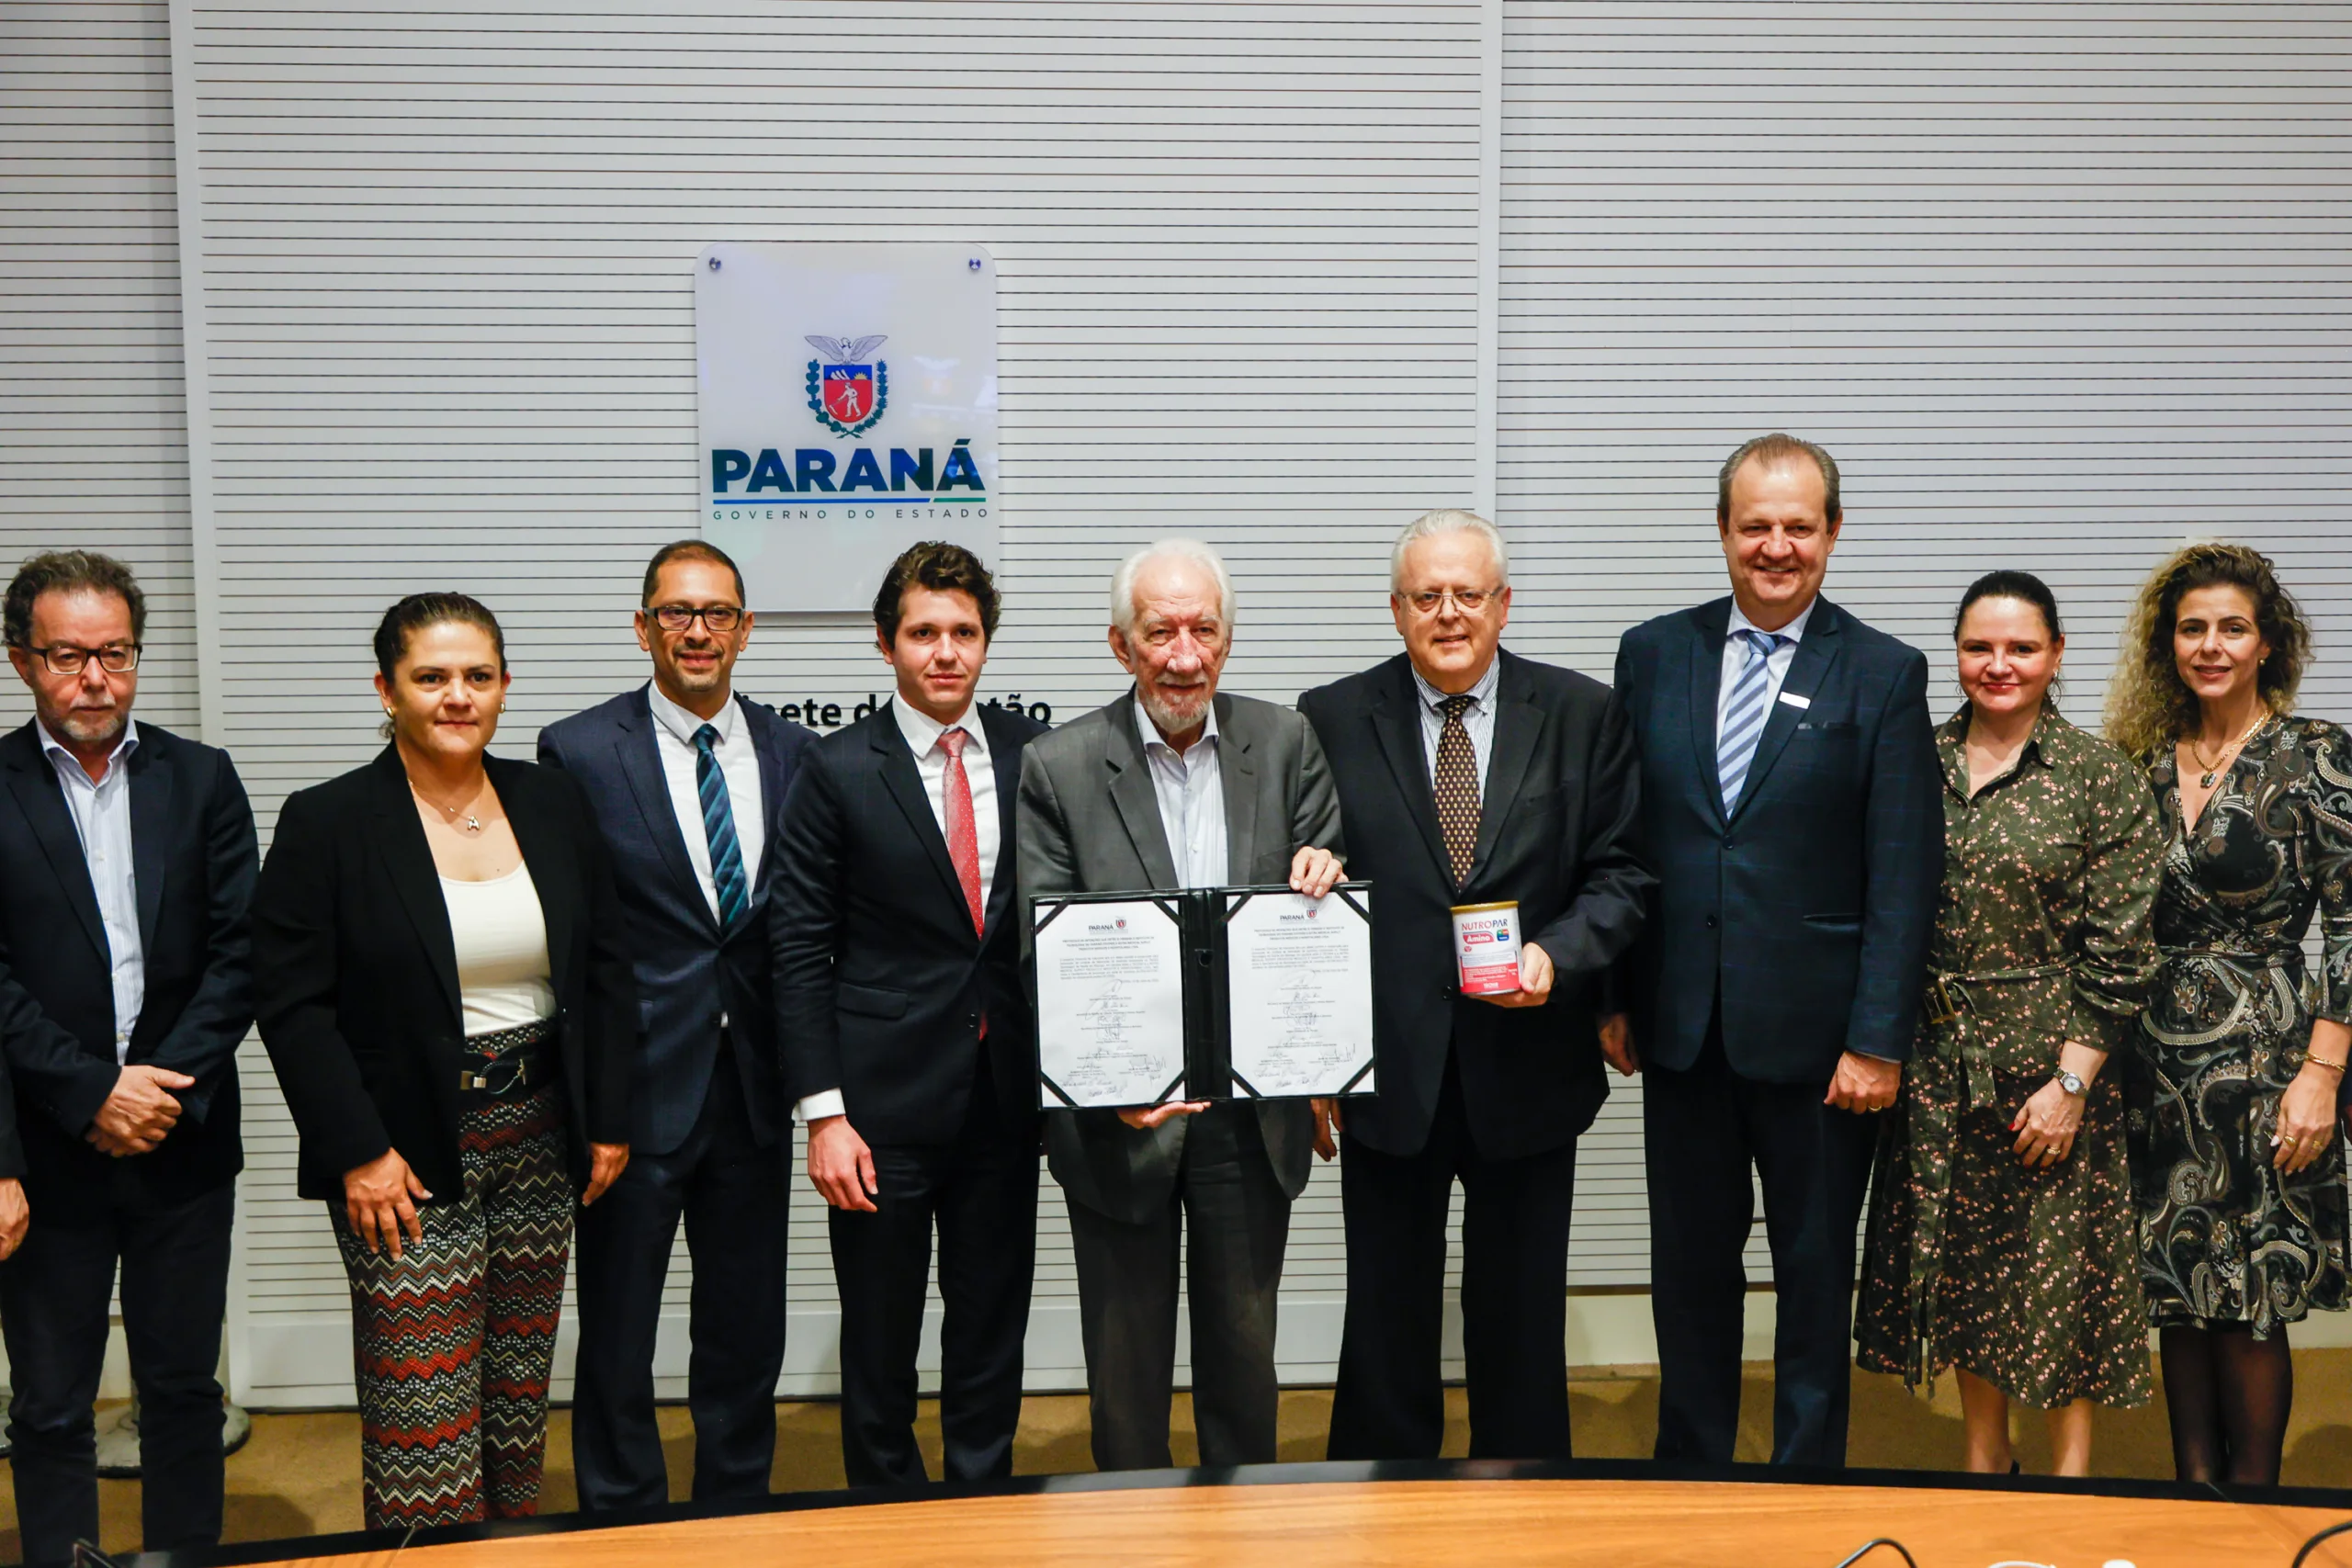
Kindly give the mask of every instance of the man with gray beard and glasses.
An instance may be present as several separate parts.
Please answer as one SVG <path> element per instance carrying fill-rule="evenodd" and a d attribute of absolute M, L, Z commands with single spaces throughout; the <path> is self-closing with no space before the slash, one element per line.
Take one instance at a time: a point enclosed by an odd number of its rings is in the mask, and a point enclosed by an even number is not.
<path fill-rule="evenodd" d="M 1341 878 L 1340 812 L 1330 775 L 1313 730 L 1293 711 L 1216 690 L 1232 640 L 1233 589 L 1217 552 L 1196 540 L 1166 540 L 1139 550 L 1119 567 L 1112 586 L 1110 649 L 1136 682 L 1134 691 L 1029 744 L 1023 754 L 1016 818 L 1022 897 L 1279 883 L 1318 898 Z M 1292 1201 L 1306 1182 L 1316 1129 L 1307 1103 L 1293 1100 L 1051 1111 L 1046 1116 L 1048 1161 L 1068 1201 L 1088 1369 L 1093 1458 L 1100 1470 L 1167 1468 L 1176 1328 L 1180 1223 L 1186 1226 L 1194 1417 L 1202 1465 L 1267 1463 L 1276 1459 L 1275 1308 Z"/>

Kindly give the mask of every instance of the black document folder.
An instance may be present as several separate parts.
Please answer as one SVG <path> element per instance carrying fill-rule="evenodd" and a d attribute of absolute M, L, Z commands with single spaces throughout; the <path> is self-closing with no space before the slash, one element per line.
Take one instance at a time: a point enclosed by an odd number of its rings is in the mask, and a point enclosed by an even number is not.
<path fill-rule="evenodd" d="M 1369 995 L 1370 883 L 1341 883 L 1322 901 L 1307 901 L 1281 886 L 1069 895 L 1032 899 L 1032 931 L 1037 952 L 1029 975 L 1039 1030 L 1041 1104 L 1049 1110 L 1146 1105 L 1174 1100 L 1279 1099 L 1369 1094 L 1377 1084 Z M 1236 977 L 1237 951 L 1247 955 L 1250 967 Z"/>

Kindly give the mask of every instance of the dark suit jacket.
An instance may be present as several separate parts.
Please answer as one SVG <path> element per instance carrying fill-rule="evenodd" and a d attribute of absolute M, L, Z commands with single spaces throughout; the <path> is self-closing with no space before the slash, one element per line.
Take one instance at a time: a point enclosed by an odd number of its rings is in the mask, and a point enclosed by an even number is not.
<path fill-rule="evenodd" d="M 982 933 L 976 933 L 944 836 L 893 709 L 887 702 L 879 712 L 822 739 L 808 752 L 784 822 L 771 926 L 776 1017 L 789 1092 L 795 1100 L 834 1088 L 842 1092 L 850 1122 L 869 1144 L 947 1145 L 957 1138 L 984 1058 L 1009 1127 L 1028 1137 L 1038 1111 L 1031 1009 L 1021 976 L 1013 816 L 1023 748 L 1046 727 L 1011 710 L 975 708 L 989 743 L 1001 837 Z"/>
<path fill-rule="evenodd" d="M 52 766 L 30 722 L 0 739 L 0 767 L 8 784 L 0 824 L 0 1035 L 18 1114 L 0 1118 L 0 1175 L 24 1175 L 36 1223 L 101 1211 L 121 1181 L 153 1202 L 179 1202 L 232 1180 L 243 1167 L 236 1050 L 252 1022 L 250 907 L 259 855 L 248 798 L 227 753 L 142 723 L 126 767 L 145 987 L 140 1018 L 128 1046 L 128 1060 L 176 1070 L 198 1080 L 178 1094 L 183 1116 L 153 1152 L 116 1162 L 82 1140 L 119 1078 L 110 956 L 82 842 Z"/>
<path fill-rule="evenodd" d="M 1032 743 L 1024 758 L 1020 784 L 1020 891 L 1024 911 L 1029 898 L 1055 893 L 1136 891 L 1182 887 L 1136 727 L 1133 692 Z M 1231 885 L 1287 884 L 1295 850 L 1307 845 L 1341 851 L 1340 816 L 1329 772 L 1312 728 L 1296 713 L 1265 702 L 1219 694 L 1215 699 Z M 1164 1208 L 1173 1191 L 1185 1134 L 1183 1116 L 1148 1131 L 1127 1128 L 1111 1110 L 1058 1111 L 1046 1119 L 1049 1168 L 1070 1199 L 1125 1223 L 1142 1223 Z M 1284 1190 L 1295 1198 L 1310 1175 L 1312 1116 L 1306 1102 L 1281 1100 L 1256 1106 L 1267 1155 Z"/>
<path fill-rule="evenodd" d="M 443 891 L 401 763 L 390 746 L 367 765 L 287 798 L 254 899 L 254 960 L 259 1026 L 300 1136 L 298 1190 L 303 1198 L 340 1201 L 344 1173 L 396 1148 L 440 1203 L 463 1194 L 458 1143 L 462 1017 L 458 963 Z M 544 911 L 557 1012 L 562 1095 L 575 1183 L 585 1185 L 589 1143 L 626 1144 L 629 1137 L 628 1089 L 638 1019 L 625 923 L 604 841 L 577 784 L 559 771 L 489 755 L 484 762 L 512 825 Z"/>
<path fill-rule="evenodd" d="M 749 868 L 752 905 L 747 916 L 723 933 L 696 878 L 663 771 L 658 732 L 644 686 L 542 728 L 537 760 L 569 773 L 582 784 L 610 851 L 634 958 L 641 1043 L 633 1059 L 630 1145 L 637 1155 L 661 1156 L 675 1151 L 692 1132 L 707 1097 L 722 1014 L 727 1017 L 747 1112 L 756 1139 L 763 1146 L 789 1132 L 789 1106 L 780 1089 L 769 980 L 768 924 L 784 808 L 803 750 L 816 739 L 813 733 L 739 695 L 736 699 L 758 758 L 764 843 L 761 865 Z"/>
<path fill-rule="evenodd" d="M 1781 691 L 1809 700 L 1809 706 L 1774 702 L 1734 813 L 1725 820 L 1717 774 L 1715 719 L 1731 601 L 1726 598 L 1634 626 L 1621 640 L 1615 680 L 1641 754 L 1645 854 L 1658 878 L 1656 911 L 1626 969 L 1626 999 L 1645 1058 L 1670 1069 L 1695 1062 L 1719 995 L 1725 1055 L 1741 1075 L 1768 1082 L 1826 1084 L 1843 1050 L 1900 1061 L 1909 1057 L 1943 864 L 1941 780 L 1926 700 L 1927 661 L 1918 651 L 1862 624 L 1825 599 L 1817 602 Z"/>
<path fill-rule="evenodd" d="M 1410 660 L 1401 654 L 1367 671 L 1306 694 L 1299 702 L 1329 761 L 1351 847 L 1350 874 L 1374 885 L 1374 1030 L 1379 1056 L 1376 1098 L 1346 1106 L 1347 1129 L 1381 1153 L 1417 1155 L 1430 1135 L 1448 1052 L 1455 1054 L 1468 1129 L 1482 1155 L 1510 1159 L 1559 1147 L 1588 1128 L 1608 1091 L 1593 1024 L 1601 977 L 1638 932 L 1649 876 L 1637 860 L 1638 770 L 1627 724 L 1607 688 L 1585 676 L 1501 652 L 1476 860 L 1467 884 L 1455 890 L 1439 825 Z M 1542 946 L 1557 971 L 1546 1006 L 1515 1010 L 1457 997 L 1452 906 L 1516 899 L 1522 941 Z"/>

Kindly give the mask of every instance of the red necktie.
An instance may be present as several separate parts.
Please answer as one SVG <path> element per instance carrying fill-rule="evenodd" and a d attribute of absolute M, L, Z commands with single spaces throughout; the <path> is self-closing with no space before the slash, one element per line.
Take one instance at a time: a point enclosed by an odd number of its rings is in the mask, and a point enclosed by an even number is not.
<path fill-rule="evenodd" d="M 985 919 L 974 806 L 969 782 L 960 755 L 970 736 L 960 728 L 943 731 L 938 743 L 946 754 L 944 802 L 947 842 L 951 858 L 977 932 L 985 932 Z"/>

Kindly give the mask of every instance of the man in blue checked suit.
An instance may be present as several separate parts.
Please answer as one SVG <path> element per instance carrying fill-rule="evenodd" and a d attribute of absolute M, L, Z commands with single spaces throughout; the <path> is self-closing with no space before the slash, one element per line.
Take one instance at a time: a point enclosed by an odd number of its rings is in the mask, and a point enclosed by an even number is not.
<path fill-rule="evenodd" d="M 1913 1038 L 1943 857 L 1940 774 L 1933 750 L 1923 656 L 1819 597 L 1842 519 L 1836 462 L 1813 443 L 1773 434 L 1738 447 L 1718 475 L 1718 521 L 1733 595 L 1651 621 L 1624 634 L 1615 680 L 1639 750 L 1646 852 L 1658 882 L 1652 916 L 1616 979 L 1624 1011 L 1602 1021 L 1603 1048 L 1620 1072 L 1644 1071 L 1654 1318 L 1662 1371 L 1657 1458 L 1712 1463 L 1732 1461 L 1738 1410 L 1746 1248 L 1761 1185 L 1776 1292 L 1773 1461 L 1838 1466 L 1845 1459 L 1856 1233 L 1880 1111 L 1893 1103 Z"/>
<path fill-rule="evenodd" d="M 652 1506 L 670 1500 L 666 1465 L 654 1415 L 653 1358 L 668 1259 L 683 1215 L 694 1263 L 687 1395 L 695 1430 L 695 1500 L 766 1495 L 775 1438 L 775 1392 L 783 1355 L 791 1130 L 774 1036 L 766 926 L 783 806 L 812 733 L 731 693 L 731 670 L 752 628 L 740 572 L 718 547 L 690 539 L 663 547 L 647 569 L 635 630 L 654 668 L 652 682 L 543 729 L 538 760 L 571 773 L 585 789 L 610 849 L 629 926 L 643 1027 L 631 1090 L 631 1160 L 621 1179 L 578 1220 L 579 1348 L 572 1451 L 582 1508 Z"/>

